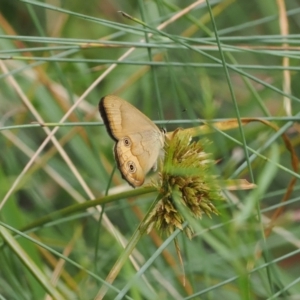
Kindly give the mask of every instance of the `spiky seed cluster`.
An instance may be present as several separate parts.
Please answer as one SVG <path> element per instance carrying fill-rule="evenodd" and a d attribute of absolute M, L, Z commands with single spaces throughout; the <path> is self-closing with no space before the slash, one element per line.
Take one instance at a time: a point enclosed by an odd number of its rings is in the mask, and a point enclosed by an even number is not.
<path fill-rule="evenodd" d="M 149 222 L 153 225 L 160 231 L 170 234 L 177 228 L 182 229 L 182 224 L 186 221 L 179 206 L 187 210 L 193 217 L 200 218 L 204 213 L 210 217 L 211 213 L 218 214 L 218 211 L 212 203 L 212 201 L 223 199 L 220 192 L 220 188 L 217 183 L 215 177 L 211 173 L 211 168 L 214 163 L 210 156 L 203 149 L 203 145 L 208 141 L 202 140 L 192 143 L 191 137 L 182 130 L 178 129 L 174 133 L 170 139 L 166 141 L 165 152 L 165 157 L 160 176 L 161 181 L 159 185 L 161 192 L 162 198 L 157 204 L 150 217 Z M 188 225 L 184 230 L 190 239 L 192 235 L 192 230 Z"/>

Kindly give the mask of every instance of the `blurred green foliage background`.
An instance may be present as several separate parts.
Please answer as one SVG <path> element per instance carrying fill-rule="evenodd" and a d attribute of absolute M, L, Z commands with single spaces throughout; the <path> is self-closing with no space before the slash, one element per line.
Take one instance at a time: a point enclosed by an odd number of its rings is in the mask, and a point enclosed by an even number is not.
<path fill-rule="evenodd" d="M 179 127 L 185 128 L 201 124 L 200 119 L 215 121 L 244 117 L 268 119 L 279 127 L 279 133 L 264 124 L 255 123 L 225 132 L 217 131 L 206 136 L 211 142 L 210 150 L 217 162 L 214 170 L 220 179 L 246 179 L 258 187 L 252 190 L 224 191 L 227 201 L 215 204 L 221 214 L 210 219 L 206 215 L 200 220 L 188 220 L 193 224 L 195 235 L 191 242 L 184 234 L 176 232 L 183 260 L 182 267 L 173 242 L 175 236 L 161 236 L 154 230 L 140 240 L 103 299 L 121 299 L 123 293 L 129 299 L 265 299 L 300 299 L 298 259 L 300 254 L 299 215 L 299 184 L 289 187 L 292 178 L 299 178 L 298 162 L 291 163 L 291 156 L 280 135 L 285 132 L 295 152 L 299 154 L 299 131 L 300 89 L 299 80 L 300 14 L 299 1 L 268 0 L 152 1 L 133 0 L 129 1 L 1 0 L 0 5 L 0 118 L 1 125 L 0 150 L 0 299 L 99 299 L 103 283 L 118 258 L 125 255 L 124 246 L 136 230 L 156 195 L 135 190 L 125 197 L 123 191 L 131 189 L 116 170 L 112 150 L 113 144 L 101 122 L 98 110 L 99 99 L 110 93 L 124 98 L 169 131 Z M 102 206 L 104 215 L 92 204 L 88 210 L 75 205 L 103 197 L 107 194 L 117 194 L 118 200 Z M 51 216 L 51 223 L 40 218 L 64 208 L 74 209 L 72 214 Z M 269 235 L 265 230 L 278 207 L 284 208 L 276 218 Z M 58 121 L 62 123 L 50 141 L 44 142 Z M 123 17 L 121 10 L 138 20 Z"/>

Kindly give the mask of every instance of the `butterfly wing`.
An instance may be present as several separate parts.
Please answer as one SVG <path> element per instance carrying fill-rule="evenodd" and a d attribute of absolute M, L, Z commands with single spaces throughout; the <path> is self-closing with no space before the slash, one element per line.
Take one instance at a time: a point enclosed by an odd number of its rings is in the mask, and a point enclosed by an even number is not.
<path fill-rule="evenodd" d="M 146 131 L 142 133 L 136 133 L 119 140 L 116 144 L 114 149 L 115 153 L 115 157 L 119 168 L 124 178 L 134 187 L 141 186 L 144 182 L 145 176 L 154 165 L 156 166 L 157 159 L 159 155 L 160 151 L 162 147 L 159 139 L 161 139 L 160 132 L 152 131 Z"/>
<path fill-rule="evenodd" d="M 109 133 L 116 142 L 114 149 L 115 157 L 123 178 L 134 187 L 142 185 L 145 179 L 145 176 L 152 167 L 156 166 L 157 159 L 164 143 L 164 135 L 154 123 L 150 119 L 129 103 L 116 96 L 109 95 L 101 99 L 99 105 L 99 110 L 107 129 Z"/>
<path fill-rule="evenodd" d="M 116 96 L 112 95 L 107 96 L 102 98 L 99 103 L 99 110 L 102 118 L 106 126 L 109 133 L 113 139 L 118 140 L 122 138 L 127 135 L 129 135 L 138 131 L 143 131 L 151 128 L 156 131 L 160 131 L 158 127 L 146 116 L 135 107 L 128 102 Z"/>

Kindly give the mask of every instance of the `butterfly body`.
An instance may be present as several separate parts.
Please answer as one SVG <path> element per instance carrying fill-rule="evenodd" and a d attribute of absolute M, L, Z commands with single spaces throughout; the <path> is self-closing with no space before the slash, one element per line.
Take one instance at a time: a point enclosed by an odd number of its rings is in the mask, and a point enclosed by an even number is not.
<path fill-rule="evenodd" d="M 122 176 L 128 183 L 134 187 L 140 186 L 144 183 L 145 175 L 149 172 L 151 168 L 155 170 L 157 165 L 157 160 L 164 145 L 164 133 L 146 116 L 131 104 L 116 96 L 109 95 L 100 99 L 99 110 L 108 132 L 115 141 L 114 152 L 118 167 L 121 172 Z"/>

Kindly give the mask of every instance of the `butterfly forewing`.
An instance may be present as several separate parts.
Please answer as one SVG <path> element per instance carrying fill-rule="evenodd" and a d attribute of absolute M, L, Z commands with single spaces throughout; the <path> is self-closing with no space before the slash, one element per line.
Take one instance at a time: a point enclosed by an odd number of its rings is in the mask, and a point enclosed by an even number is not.
<path fill-rule="evenodd" d="M 142 131 L 152 129 L 160 132 L 159 128 L 146 116 L 135 107 L 129 103 L 122 99 L 116 96 L 110 95 L 101 99 L 99 105 L 99 110 L 104 122 L 109 124 L 109 131 L 113 138 L 118 140 L 126 135 L 133 133 L 135 133 L 140 130 Z"/>

